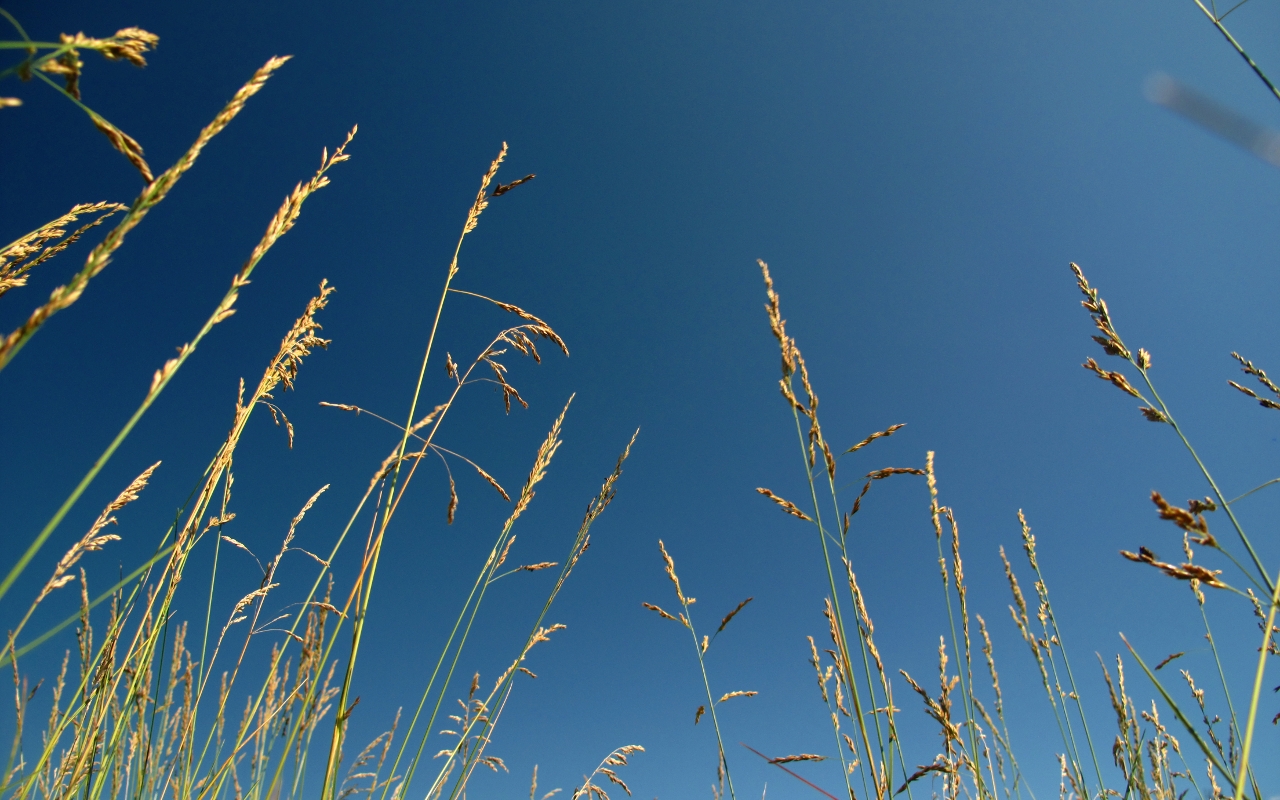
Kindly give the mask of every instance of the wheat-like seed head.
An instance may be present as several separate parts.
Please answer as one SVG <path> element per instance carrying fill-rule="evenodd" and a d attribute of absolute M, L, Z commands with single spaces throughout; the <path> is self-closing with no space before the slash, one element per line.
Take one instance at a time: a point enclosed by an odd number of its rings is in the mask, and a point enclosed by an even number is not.
<path fill-rule="evenodd" d="M 844 452 L 846 454 L 855 452 L 867 446 L 878 439 L 889 437 L 905 426 L 905 423 L 893 424 L 885 430 L 873 433 Z"/>

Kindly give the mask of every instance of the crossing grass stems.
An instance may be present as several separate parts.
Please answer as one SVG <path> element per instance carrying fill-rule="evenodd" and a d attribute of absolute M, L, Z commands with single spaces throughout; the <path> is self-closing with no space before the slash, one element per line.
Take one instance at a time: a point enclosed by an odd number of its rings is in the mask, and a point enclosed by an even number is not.
<path fill-rule="evenodd" d="M 290 521 L 277 551 L 264 559 L 233 536 L 234 457 L 254 410 L 264 407 L 292 443 L 295 432 L 276 395 L 292 388 L 305 361 L 328 344 L 318 320 L 335 289 L 323 280 L 250 392 L 241 380 L 231 428 L 151 557 L 100 594 L 91 594 L 84 558 L 118 540 L 117 516 L 145 490 L 159 462 L 129 483 L 60 559 L 5 641 L 0 664 L 13 673 L 15 734 L 0 781 L 0 798 L 193 798 L 366 797 L 395 800 L 414 790 L 429 798 L 462 797 L 477 768 L 507 769 L 489 744 L 518 679 L 535 677 L 526 659 L 563 627 L 546 619 L 552 604 L 591 543 L 591 526 L 612 500 L 634 436 L 595 495 L 560 561 L 511 565 L 516 526 L 558 451 L 569 405 L 556 417 L 515 500 L 489 471 L 436 439 L 465 386 L 496 385 L 507 410 L 528 405 L 508 377 L 512 354 L 540 361 L 539 343 L 569 351 L 549 323 L 513 304 L 455 286 L 463 244 L 493 200 L 534 178 L 497 182 L 506 144 L 483 175 L 448 264 L 404 422 L 341 401 L 321 404 L 380 422 L 398 432 L 340 531 L 323 555 L 298 544 L 306 515 L 328 487 L 319 488 Z M 796 503 L 763 486 L 758 494 L 814 530 L 822 557 L 824 643 L 809 637 L 808 655 L 831 734 L 831 754 L 759 755 L 826 797 L 836 796 L 789 768 L 832 759 L 839 761 L 843 795 L 884 800 L 924 789 L 948 799 L 1035 798 L 1015 751 L 988 622 L 970 607 L 957 511 L 942 500 L 934 452 L 917 465 L 880 467 L 861 474 L 851 504 L 835 479 L 843 463 L 904 427 L 892 424 L 837 453 L 823 432 L 814 382 L 797 341 L 789 334 L 769 267 L 761 260 L 768 323 L 780 350 L 780 394 L 794 423 L 806 494 Z M 1167 562 L 1143 545 L 1119 555 L 1186 585 L 1214 659 L 1213 681 L 1226 708 L 1214 712 L 1191 670 L 1164 672 L 1183 652 L 1154 663 L 1131 647 L 1093 670 L 1071 662 L 1029 521 L 1017 511 L 1018 559 L 999 549 L 1011 600 L 1008 609 L 1060 735 L 1058 791 L 1063 798 L 1265 798 L 1254 768 L 1267 661 L 1280 653 L 1275 637 L 1280 578 L 1267 568 L 1241 522 L 1223 492 L 1155 386 L 1151 353 L 1125 343 L 1100 292 L 1075 263 L 1070 266 L 1104 358 L 1086 358 L 1084 369 L 1140 403 L 1142 419 L 1170 427 L 1210 490 L 1182 507 L 1153 492 L 1154 512 L 1182 532 L 1182 558 Z M 445 522 L 453 522 L 459 502 L 454 466 L 472 470 L 512 507 L 464 598 L 413 711 L 350 758 L 346 733 L 359 699 L 352 690 L 378 567 L 400 503 L 422 463 L 442 463 L 450 491 Z M 0 371 L 57 312 L 77 302 L 134 229 L 288 58 L 273 57 L 247 81 L 175 164 L 155 177 L 137 142 L 84 103 L 79 84 L 85 52 L 142 66 L 159 37 L 132 27 L 105 38 L 63 34 L 56 43 L 32 40 L 12 16 L 0 9 L 20 38 L 0 44 L 22 57 L 0 76 L 39 80 L 77 105 L 144 179 L 133 203 L 85 202 L 0 249 L 0 296 L 25 287 L 32 273 L 96 228 L 116 219 L 73 277 L 0 342 Z M 869 492 L 881 481 L 923 478 L 945 614 L 936 643 L 936 680 L 892 671 L 876 644 L 871 600 L 860 587 L 852 531 Z M 233 315 L 239 294 L 276 241 L 297 224 L 305 201 L 330 183 L 329 171 L 347 159 L 356 128 L 288 195 L 208 318 L 154 375 L 136 410 L 0 583 L 1 601 L 205 336 Z M 558 570 L 509 664 L 490 687 L 475 673 L 455 713 L 443 715 L 488 588 L 503 577 Z M 644 607 L 688 630 L 705 692 L 692 724 L 709 716 L 715 739 L 715 797 L 737 798 L 718 707 L 757 695 L 756 690 L 713 691 L 705 659 L 712 645 L 754 598 L 743 599 L 702 638 L 667 544 L 658 549 L 680 610 Z M 464 367 L 445 354 L 446 397 L 423 414 L 426 377 L 445 303 L 454 296 L 495 306 L 515 317 Z M 20 659 L 74 625 L 76 641 L 49 687 L 49 711 L 32 750 L 29 714 L 38 686 L 20 669 Z M 211 582 L 198 628 L 172 620 L 177 590 L 193 556 L 206 559 Z M 632 791 L 618 771 L 642 746 L 614 749 L 573 792 L 573 798 L 608 800 L 608 789 Z M 898 731 L 907 694 L 939 729 L 942 750 L 927 760 Z M 26 629 L 46 599 L 74 584 L 80 592 L 79 612 L 35 635 Z M 1228 383 L 1266 409 L 1280 410 L 1280 387 L 1248 359 L 1231 354 L 1257 387 Z M 1262 642 L 1217 641 L 1211 620 L 1221 612 L 1253 615 Z M 278 616 L 284 558 L 315 564 L 311 585 Z M 247 593 L 224 614 L 215 610 L 217 584 L 247 577 L 228 558 L 254 560 Z M 339 588 L 332 569 L 357 526 L 368 526 L 350 587 Z M 1223 667 L 1225 651 L 1257 651 L 1255 677 L 1247 687 L 1232 686 Z M 1087 716 L 1081 694 L 1106 688 L 1116 727 L 1108 734 Z M 1224 13 L 1196 3 L 1269 89 L 1274 86 L 1225 26 Z M 1136 664 L 1154 693 L 1139 704 L 1125 672 Z M 266 664 L 251 663 L 250 643 L 271 636 Z M 452 744 L 426 758 L 431 737 L 443 733 Z M 1225 516 L 1224 536 L 1209 530 L 1211 514 Z M 20 98 L 0 98 L 0 108 L 17 109 Z M 529 797 L 539 796 L 535 767 Z"/>
<path fill-rule="evenodd" d="M 289 523 L 275 554 L 262 557 L 234 536 L 235 453 L 255 411 L 263 407 L 294 441 L 295 429 L 279 402 L 312 354 L 327 346 L 319 319 L 336 289 L 323 280 L 251 391 L 240 381 L 231 427 L 151 557 L 105 591 L 92 596 L 83 558 L 119 540 L 117 516 L 144 491 L 159 462 L 148 467 L 123 490 L 60 559 L 19 622 L 8 633 L 1 658 L 14 677 L 15 733 L 0 783 L 4 798 L 307 798 L 317 793 L 327 800 L 359 795 L 399 798 L 413 787 L 430 798 L 461 797 L 477 767 L 506 768 L 487 748 L 518 679 L 536 677 L 527 664 L 531 651 L 565 626 L 547 620 L 552 604 L 590 545 L 592 525 L 613 499 L 634 435 L 595 495 L 559 562 L 542 561 L 512 567 L 516 522 L 529 507 L 558 450 L 569 405 L 556 417 L 515 500 L 489 472 L 463 455 L 437 444 L 437 435 L 466 386 L 497 385 L 506 407 L 529 406 L 509 380 L 508 361 L 515 354 L 540 362 L 542 342 L 568 354 L 568 346 L 547 322 L 515 305 L 456 288 L 462 245 L 492 201 L 533 178 L 532 174 L 503 185 L 495 179 L 508 152 L 505 144 L 482 177 L 447 268 L 404 425 L 346 403 L 323 404 L 380 420 L 398 431 L 389 456 L 374 468 L 363 495 L 326 552 L 304 545 L 304 518 L 329 487 L 315 491 Z M 453 467 L 471 468 L 512 507 L 459 610 L 413 716 L 382 734 L 352 758 L 348 755 L 347 728 L 356 703 L 350 696 L 379 561 L 397 509 L 421 464 L 442 461 L 450 492 L 446 522 L 453 523 L 459 501 Z M 63 34 L 56 43 L 32 40 L 9 13 L 0 11 L 20 37 L 0 44 L 22 58 L 0 76 L 41 81 L 84 110 L 93 124 L 140 173 L 145 186 L 133 203 L 83 203 L 0 249 L 0 295 L 26 287 L 31 275 L 95 228 L 120 215 L 72 278 L 0 342 L 0 371 L 53 316 L 80 300 L 131 231 L 195 163 L 201 152 L 288 59 L 273 57 L 241 88 L 173 166 L 154 176 L 139 143 L 83 103 L 79 80 L 87 51 L 142 67 L 158 36 L 133 27 L 104 38 Z M 209 315 L 175 357 L 156 370 L 136 410 L 0 583 L 0 600 L 33 564 L 44 546 L 129 434 L 210 332 L 235 314 L 238 297 L 276 242 L 297 224 L 307 199 L 330 183 L 330 170 L 349 159 L 354 127 L 334 150 L 324 149 L 317 171 L 289 194 Z M 511 662 L 486 693 L 477 674 L 449 733 L 457 743 L 437 753 L 432 775 L 416 775 L 447 698 L 487 589 L 499 579 L 546 570 L 557 571 L 541 603 L 533 603 L 529 634 L 511 646 Z M 464 369 L 446 355 L 447 398 L 424 414 L 418 411 L 445 302 L 457 299 L 492 304 L 513 317 Z M 28 715 L 38 687 L 20 669 L 23 657 L 74 625 L 77 653 L 68 650 L 51 688 L 48 715 L 33 742 Z M 210 576 L 202 626 L 174 621 L 179 586 L 199 558 Z M 45 600 L 72 585 L 79 586 L 79 613 L 33 636 L 26 629 Z M 342 592 L 332 571 L 354 529 L 370 525 L 350 588 Z M 280 568 L 286 558 L 312 563 L 315 577 L 286 604 Z M 228 611 L 215 608 L 215 589 L 229 582 L 249 589 Z M 594 773 L 609 775 L 640 747 L 628 746 L 612 752 Z M 250 645 L 266 637 L 272 646 L 265 664 L 253 660 Z M 20 113 L 21 99 L 3 98 L 4 113 Z M 602 791 L 588 779 L 586 793 Z"/>

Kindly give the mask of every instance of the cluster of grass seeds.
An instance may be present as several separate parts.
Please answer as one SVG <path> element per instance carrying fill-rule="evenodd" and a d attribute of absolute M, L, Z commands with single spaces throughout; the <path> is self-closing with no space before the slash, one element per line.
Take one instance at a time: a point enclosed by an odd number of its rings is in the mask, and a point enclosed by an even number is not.
<path fill-rule="evenodd" d="M 483 176 L 450 259 L 404 424 L 347 403 L 321 404 L 374 417 L 398 430 L 389 456 L 373 467 L 367 488 L 327 553 L 301 547 L 300 525 L 329 486 L 318 489 L 290 521 L 275 554 L 262 557 L 234 536 L 234 457 L 255 410 L 263 406 L 293 442 L 295 431 L 279 402 L 313 352 L 328 345 L 318 320 L 335 289 L 325 280 L 286 334 L 253 389 L 241 379 L 231 427 L 149 559 L 94 597 L 81 559 L 121 538 L 111 531 L 117 515 L 145 489 L 159 462 L 132 481 L 61 558 L 4 643 L 0 664 L 13 672 L 16 734 L 0 782 L 0 798 L 106 798 L 200 800 L 314 797 L 331 800 L 362 794 L 387 800 L 415 791 L 429 798 L 462 797 L 476 768 L 505 769 L 501 758 L 486 752 L 518 676 L 536 677 L 525 663 L 533 649 L 565 626 L 546 621 L 551 605 L 590 544 L 590 527 L 611 502 L 634 436 L 592 500 L 562 560 L 507 566 L 516 538 L 513 530 L 557 454 L 568 403 L 539 447 L 528 476 L 514 500 L 488 470 L 435 440 L 465 386 L 496 383 L 506 407 L 528 405 L 510 381 L 505 360 L 512 352 L 540 361 L 540 339 L 569 355 L 567 345 L 545 321 L 515 305 L 454 287 L 462 245 L 492 200 L 533 179 L 532 174 L 503 185 L 495 179 L 508 151 L 505 143 Z M 347 727 L 357 703 L 352 688 L 383 546 L 402 498 L 427 455 L 441 459 L 451 492 L 446 520 L 453 522 L 459 499 L 451 465 L 466 463 L 512 507 L 460 608 L 412 716 L 395 722 L 352 758 L 347 755 Z M 173 166 L 154 176 L 140 144 L 82 102 L 80 80 L 85 50 L 142 67 L 159 37 L 132 27 L 103 39 L 65 34 L 56 42 L 33 41 L 10 14 L 0 11 L 21 38 L 0 44 L 22 58 L 0 74 L 47 84 L 83 109 L 96 127 L 139 170 L 145 185 L 133 203 L 84 203 L 0 249 L 0 296 L 26 285 L 31 270 L 67 250 L 86 233 L 120 215 L 75 274 L 0 342 L 0 371 L 51 317 L 77 301 L 139 223 L 195 163 L 202 150 L 289 59 L 274 56 L 239 90 Z M 238 297 L 271 247 L 297 224 L 307 199 L 329 184 L 331 168 L 348 160 L 355 127 L 334 150 L 324 149 L 317 171 L 289 194 L 209 315 L 174 357 L 156 369 L 136 409 L 0 582 L 0 601 L 28 569 L 106 464 L 210 332 L 235 314 Z M 453 740 L 430 775 L 417 775 L 426 749 L 489 585 L 507 576 L 558 568 L 557 574 L 508 666 L 485 693 L 477 673 L 448 734 Z M 424 415 L 425 380 L 445 303 L 454 294 L 484 300 L 519 318 L 494 336 L 464 370 L 447 354 L 448 396 Z M 75 625 L 76 660 L 69 649 L 52 687 L 48 720 L 34 744 L 26 722 L 36 686 L 21 670 L 20 660 Z M 174 619 L 178 591 L 195 558 L 206 561 L 210 579 L 202 630 Z M 53 594 L 78 581 L 80 611 L 36 636 L 26 632 L 37 608 Z M 369 525 L 351 587 L 336 587 L 332 568 L 353 529 Z M 311 586 L 285 603 L 280 568 L 286 558 L 315 564 Z M 615 771 L 638 746 L 614 750 L 586 781 L 581 793 L 608 798 L 592 780 L 601 775 L 626 788 Z M 215 589 L 229 581 L 248 590 L 229 610 L 215 609 Z M 249 658 L 250 645 L 266 637 L 272 646 L 265 663 Z M 247 574 L 222 562 L 232 557 L 255 563 Z M 2 98 L 0 107 L 19 108 L 19 98 Z"/>

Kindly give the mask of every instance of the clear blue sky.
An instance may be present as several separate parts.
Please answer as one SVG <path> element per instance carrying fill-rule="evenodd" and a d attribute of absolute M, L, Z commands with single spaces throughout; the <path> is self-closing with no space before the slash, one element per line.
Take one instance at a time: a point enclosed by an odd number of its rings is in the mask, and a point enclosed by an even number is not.
<path fill-rule="evenodd" d="M 704 796 L 716 764 L 711 730 L 691 723 L 702 689 L 686 635 L 639 606 L 671 603 L 656 540 L 668 543 L 705 626 L 748 594 L 756 598 L 708 657 L 714 687 L 760 691 L 722 713 L 741 795 L 816 796 L 736 746 L 740 740 L 771 754 L 832 749 L 803 638 L 824 633 L 816 535 L 755 495 L 758 485 L 798 498 L 802 479 L 754 258 L 770 261 L 788 320 L 814 372 L 829 440 L 843 446 L 896 422 L 909 426 L 844 470 L 919 465 L 935 449 L 944 502 L 956 508 L 965 538 L 972 604 L 992 625 L 1019 756 L 1041 798 L 1057 793 L 1056 734 L 1028 654 L 1009 621 L 997 547 L 1016 549 L 1018 508 L 1031 519 L 1100 741 L 1111 740 L 1111 716 L 1092 653 L 1116 654 L 1121 630 L 1149 657 L 1192 650 L 1184 664 L 1211 682 L 1187 590 L 1118 556 L 1143 544 L 1174 558 L 1180 541 L 1147 501 L 1152 488 L 1179 500 L 1208 492 L 1170 430 L 1144 422 L 1132 402 L 1078 367 L 1098 350 L 1066 264 L 1077 260 L 1104 293 L 1126 339 L 1153 352 L 1159 386 L 1231 496 L 1278 474 L 1280 418 L 1232 392 L 1232 349 L 1280 371 L 1275 326 L 1280 172 L 1142 99 L 1142 81 L 1160 69 L 1263 124 L 1280 128 L 1280 108 L 1191 2 L 859 3 L 11 3 L 35 39 L 139 25 L 163 37 L 145 71 L 85 55 L 84 99 L 141 142 L 157 170 L 170 163 L 253 70 L 274 53 L 295 55 L 128 242 L 76 307 L 55 317 L 1 376 L 0 546 L 7 568 L 140 399 L 154 369 L 199 327 L 286 192 L 357 122 L 351 157 L 255 274 L 235 317 L 209 337 L 48 546 L 13 598 L 29 596 L 46 568 L 136 472 L 163 458 L 153 486 L 121 518 L 124 541 L 86 559 L 101 584 L 143 559 L 226 432 L 239 376 L 255 377 L 322 277 L 339 288 L 321 319 L 333 345 L 304 364 L 297 391 L 279 398 L 299 432 L 295 447 L 259 418 L 237 457 L 236 538 L 271 549 L 302 502 L 323 483 L 333 487 L 304 523 L 304 538 L 327 548 L 395 436 L 391 429 L 316 405 L 352 402 L 399 420 L 404 417 L 439 285 L 479 176 L 504 139 L 512 149 L 502 177 L 539 176 L 492 206 L 464 250 L 458 286 L 523 306 L 551 322 L 573 354 L 513 365 L 513 380 L 532 407 L 503 416 L 500 398 L 477 388 L 441 440 L 517 486 L 556 411 L 576 391 L 562 450 L 518 534 L 521 562 L 560 558 L 588 500 L 635 426 L 641 438 L 590 550 L 550 617 L 569 628 L 531 659 L 539 680 L 519 685 L 492 747 L 513 772 L 476 778 L 476 795 L 522 794 L 537 762 L 543 786 L 567 789 L 617 744 L 645 745 L 625 774 L 638 797 Z M 482 560 L 507 508 L 477 479 L 461 475 L 458 522 L 444 526 L 447 482 L 433 473 L 394 523 L 357 682 L 352 741 L 368 740 L 416 697 L 463 583 Z M 26 105 L 0 112 L 0 240 L 8 241 L 79 202 L 132 199 L 139 178 L 73 106 L 38 84 L 7 83 Z M 945 622 L 922 481 L 878 485 L 859 517 L 859 569 L 888 663 L 928 676 Z M 511 655 L 550 579 L 543 573 L 506 581 L 481 618 L 483 641 L 462 666 L 492 679 Z M 497 310 L 456 297 L 444 314 L 442 347 L 461 359 L 506 319 Z M 1230 18 L 1260 62 L 1280 72 L 1277 7 L 1257 1 Z M 11 330 L 84 256 L 66 254 L 0 305 L 0 329 Z M 1238 657 L 1227 664 L 1239 686 L 1247 681 L 1256 635 L 1239 602 L 1215 597 Z M 1239 505 L 1270 563 L 1278 561 L 1276 489 Z M 914 697 L 898 686 L 912 761 L 931 761 L 938 744 Z M 840 768 L 827 763 L 804 771 L 834 792 Z M 1277 734 L 1265 723 L 1258 764 L 1276 761 Z M 70 590 L 50 603 L 50 621 L 75 607 Z M 446 390 L 443 368 L 431 369 L 428 402 Z M 203 579 L 192 575 L 187 613 L 194 618 Z M 1152 694 L 1134 668 L 1129 683 L 1138 698 Z M 52 669 L 59 646 L 26 664 Z"/>

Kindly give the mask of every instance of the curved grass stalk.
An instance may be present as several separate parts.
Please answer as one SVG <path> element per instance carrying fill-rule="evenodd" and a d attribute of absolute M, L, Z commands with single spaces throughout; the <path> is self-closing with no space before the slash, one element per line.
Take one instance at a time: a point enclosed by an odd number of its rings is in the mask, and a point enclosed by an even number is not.
<path fill-rule="evenodd" d="M 1229 43 L 1248 65 L 1255 74 L 1276 98 L 1280 100 L 1280 90 L 1267 76 L 1220 21 L 1227 16 L 1218 17 L 1213 13 L 1199 0 L 1193 0 L 1196 4 Z"/>

